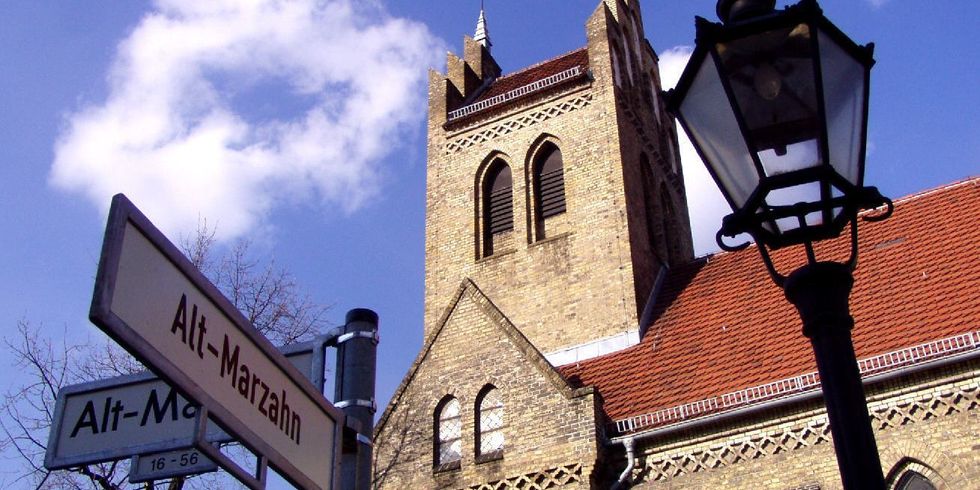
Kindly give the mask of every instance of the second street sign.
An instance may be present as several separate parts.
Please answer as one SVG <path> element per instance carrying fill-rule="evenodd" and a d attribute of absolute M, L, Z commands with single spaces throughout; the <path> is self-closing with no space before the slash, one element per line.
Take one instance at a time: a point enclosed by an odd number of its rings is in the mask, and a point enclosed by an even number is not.
<path fill-rule="evenodd" d="M 213 418 L 298 487 L 313 489 L 336 488 L 343 413 L 331 405 L 230 303 L 125 196 L 119 194 L 113 200 L 89 318 L 113 338 L 194 402 L 199 403 L 209 418 Z M 264 486 L 262 475 L 256 479 L 208 443 L 200 432 L 195 443 L 199 449 L 253 488 Z"/>
<path fill-rule="evenodd" d="M 64 387 L 58 393 L 45 459 L 47 469 L 60 469 L 129 457 L 141 453 L 187 448 L 194 443 L 196 408 L 163 381 L 149 372 L 116 377 Z M 314 341 L 280 347 L 280 351 L 322 391 L 323 355 L 325 337 Z M 216 428 L 208 433 L 208 441 L 225 442 L 233 439 Z"/>

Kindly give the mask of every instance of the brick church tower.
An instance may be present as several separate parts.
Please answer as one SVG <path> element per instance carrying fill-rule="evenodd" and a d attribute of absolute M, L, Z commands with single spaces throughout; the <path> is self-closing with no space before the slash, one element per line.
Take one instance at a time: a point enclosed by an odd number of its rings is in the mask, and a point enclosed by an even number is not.
<path fill-rule="evenodd" d="M 674 127 L 658 98 L 660 88 L 657 56 L 644 37 L 639 2 L 605 0 L 586 23 L 587 46 L 505 76 L 491 54 L 490 40 L 482 11 L 475 38 L 465 37 L 462 59 L 450 53 L 446 75 L 430 72 L 429 97 L 426 243 L 425 337 L 429 336 L 461 280 L 468 278 L 481 288 L 533 344 L 554 363 L 636 344 L 643 312 L 659 274 L 668 266 L 689 261 L 692 255 L 690 228 Z"/>

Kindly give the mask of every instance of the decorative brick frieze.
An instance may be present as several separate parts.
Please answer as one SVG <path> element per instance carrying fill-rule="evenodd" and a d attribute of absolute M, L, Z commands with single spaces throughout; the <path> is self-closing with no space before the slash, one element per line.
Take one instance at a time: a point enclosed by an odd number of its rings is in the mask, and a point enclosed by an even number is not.
<path fill-rule="evenodd" d="M 732 485 L 738 478 L 731 476 L 752 473 L 757 464 L 784 468 L 785 477 L 799 472 L 798 479 L 804 481 L 813 476 L 809 471 L 826 475 L 827 481 L 806 484 L 822 488 L 839 488 L 830 431 L 825 411 L 817 405 L 814 409 L 764 420 L 753 425 L 732 427 L 725 431 L 715 429 L 673 437 L 667 445 L 658 445 L 657 439 L 641 440 L 637 464 L 632 475 L 637 488 L 659 488 L 658 482 L 669 485 L 687 482 L 697 474 L 697 486 L 709 481 L 721 486 Z M 968 439 L 977 435 L 967 422 L 980 416 L 980 372 L 974 368 L 931 380 L 924 376 L 914 383 L 910 380 L 900 381 L 869 394 L 869 414 L 875 429 L 884 472 L 903 463 L 910 455 L 927 459 L 926 464 L 944 465 L 943 471 L 933 470 L 933 482 L 945 477 L 950 481 L 965 480 L 979 476 L 979 470 L 959 468 L 952 455 L 972 451 Z M 805 471 L 792 466 L 810 458 L 819 461 Z M 760 485 L 759 488 L 790 488 L 791 482 L 784 485 Z M 756 472 L 754 482 L 764 481 L 764 476 Z M 818 457 L 812 452 L 822 446 Z M 812 488 L 796 484 L 793 488 Z M 760 460 L 773 458 L 768 464 Z"/>
<path fill-rule="evenodd" d="M 579 484 L 583 482 L 583 468 L 580 463 L 576 463 L 504 479 L 466 487 L 465 490 L 544 490 Z"/>
<path fill-rule="evenodd" d="M 576 97 L 561 100 L 536 110 L 514 117 L 507 118 L 500 122 L 490 127 L 471 134 L 455 138 L 451 137 L 445 145 L 445 154 L 452 154 L 479 144 L 490 142 L 499 137 L 508 135 L 518 130 L 533 126 L 557 117 L 586 107 L 592 103 L 593 97 L 592 92 L 586 92 Z"/>

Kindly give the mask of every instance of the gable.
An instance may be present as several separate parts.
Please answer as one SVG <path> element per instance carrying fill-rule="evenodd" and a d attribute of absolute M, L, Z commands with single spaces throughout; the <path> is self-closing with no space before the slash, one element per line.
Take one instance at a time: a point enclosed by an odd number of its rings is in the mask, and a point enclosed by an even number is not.
<path fill-rule="evenodd" d="M 487 471 L 504 476 L 578 464 L 587 469 L 594 464 L 597 445 L 596 402 L 592 389 L 572 389 L 519 331 L 472 281 L 465 279 L 386 409 L 376 429 L 376 472 L 385 472 L 386 485 L 396 488 L 463 487 L 472 482 L 487 481 Z M 479 395 L 489 384 L 498 389 L 503 399 L 505 418 L 505 457 L 499 461 L 476 465 L 473 444 L 476 428 L 476 405 Z M 448 395 L 460 402 L 464 454 L 460 470 L 434 471 L 433 447 L 436 406 Z M 550 447 L 555 450 L 531 458 L 535 452 Z"/>

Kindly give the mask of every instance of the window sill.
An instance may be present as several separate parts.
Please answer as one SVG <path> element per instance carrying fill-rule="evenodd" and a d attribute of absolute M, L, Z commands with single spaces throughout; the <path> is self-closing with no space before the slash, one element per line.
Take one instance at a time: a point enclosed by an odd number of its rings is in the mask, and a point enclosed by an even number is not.
<path fill-rule="evenodd" d="M 433 468 L 433 473 L 442 473 L 459 470 L 461 468 L 461 464 L 459 460 L 451 462 L 437 465 Z"/>
<path fill-rule="evenodd" d="M 536 241 L 530 244 L 529 247 L 533 247 L 565 239 L 570 236 L 574 234 L 574 232 L 568 231 L 559 234 Z"/>
<path fill-rule="evenodd" d="M 478 264 L 486 262 L 489 262 L 502 257 L 514 254 L 517 252 L 517 248 L 513 248 L 502 251 L 493 253 L 493 254 L 479 258 L 476 262 Z"/>
<path fill-rule="evenodd" d="M 476 464 L 482 464 L 497 461 L 503 460 L 504 456 L 504 451 L 502 450 L 492 452 L 483 454 L 476 456 Z"/>

